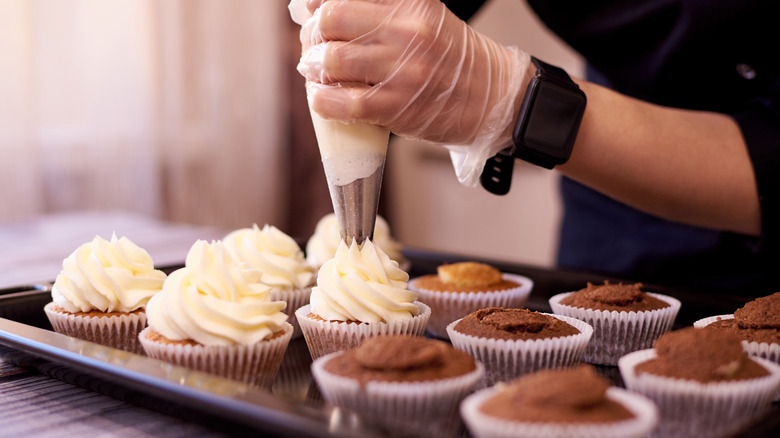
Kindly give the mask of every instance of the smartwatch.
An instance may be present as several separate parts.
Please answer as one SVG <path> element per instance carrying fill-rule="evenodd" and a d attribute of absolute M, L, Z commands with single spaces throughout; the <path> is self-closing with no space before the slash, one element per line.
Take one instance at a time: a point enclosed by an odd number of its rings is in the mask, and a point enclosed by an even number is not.
<path fill-rule="evenodd" d="M 531 57 L 531 60 L 538 69 L 528 86 L 512 134 L 513 146 L 491 158 L 486 164 L 481 177 L 481 184 L 488 190 L 497 194 L 506 194 L 511 183 L 512 157 L 517 158 L 548 169 L 565 162 L 569 159 L 586 106 L 586 95 L 563 69 Z"/>

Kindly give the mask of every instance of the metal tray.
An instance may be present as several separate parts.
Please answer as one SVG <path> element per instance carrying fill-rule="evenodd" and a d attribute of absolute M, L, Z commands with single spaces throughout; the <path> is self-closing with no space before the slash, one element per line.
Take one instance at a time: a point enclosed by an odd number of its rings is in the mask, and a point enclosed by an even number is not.
<path fill-rule="evenodd" d="M 50 283 L 41 283 L 0 290 L 0 356 L 12 363 L 37 370 L 52 377 L 171 415 L 202 424 L 222 424 L 221 428 L 241 435 L 262 433 L 266 436 L 369 437 L 383 435 L 360 423 L 359 419 L 331 407 L 324 402 L 311 378 L 309 368 L 311 361 L 304 338 L 291 341 L 271 392 L 237 382 L 171 365 L 157 360 L 53 333 L 42 309 L 50 299 Z M 552 295 L 582 288 L 587 282 L 620 281 L 616 279 L 580 272 L 532 267 L 493 260 L 484 260 L 504 271 L 517 273 L 533 279 L 535 284 L 526 306 L 533 310 L 550 312 L 548 300 Z M 683 305 L 676 321 L 678 327 L 689 325 L 703 317 L 733 312 L 747 301 L 745 297 L 731 296 L 714 297 L 693 291 L 672 290 L 661 286 L 646 285 L 650 290 L 673 295 L 682 301 Z M 443 263 L 475 259 L 470 257 L 408 249 L 404 255 L 413 263 L 409 275 L 416 276 L 436 272 L 436 267 Z M 776 401 L 768 414 L 740 436 L 745 437 L 780 437 L 780 405 Z M 616 367 L 596 367 L 617 385 L 623 385 Z M 177 266 L 164 269 L 169 272 Z"/>

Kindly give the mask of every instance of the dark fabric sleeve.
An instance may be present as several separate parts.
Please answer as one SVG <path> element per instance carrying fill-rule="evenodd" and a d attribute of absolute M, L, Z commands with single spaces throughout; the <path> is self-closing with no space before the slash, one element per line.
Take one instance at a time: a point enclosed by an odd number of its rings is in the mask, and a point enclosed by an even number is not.
<path fill-rule="evenodd" d="M 477 11 L 485 4 L 487 0 L 444 0 L 443 2 L 447 7 L 451 11 L 460 18 L 465 21 L 467 21 L 476 14 Z"/>
<path fill-rule="evenodd" d="M 731 115 L 739 125 L 748 148 L 749 155 L 753 165 L 758 191 L 761 209 L 762 231 L 758 249 L 780 257 L 780 79 L 774 86 L 772 95 L 754 99 L 742 110 Z"/>

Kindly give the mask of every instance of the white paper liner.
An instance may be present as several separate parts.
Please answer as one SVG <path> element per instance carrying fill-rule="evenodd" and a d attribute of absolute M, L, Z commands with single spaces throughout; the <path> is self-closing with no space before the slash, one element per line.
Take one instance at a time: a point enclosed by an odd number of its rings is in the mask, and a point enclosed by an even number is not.
<path fill-rule="evenodd" d="M 604 365 L 616 365 L 620 357 L 630 352 L 652 347 L 658 337 L 671 329 L 681 305 L 680 301 L 670 296 L 652 293 L 646 293 L 671 305 L 662 309 L 646 311 L 609 311 L 579 308 L 560 304 L 561 300 L 574 292 L 568 292 L 553 296 L 549 300 L 553 313 L 569 316 L 586 322 L 593 327 L 594 333 L 584 353 L 584 360 L 589 363 Z"/>
<path fill-rule="evenodd" d="M 643 373 L 639 374 L 635 373 L 635 365 L 657 357 L 653 348 L 630 353 L 620 359 L 618 366 L 627 389 L 643 394 L 655 402 L 659 409 L 660 419 L 659 425 L 654 432 L 654 436 L 673 437 L 708 437 L 729 436 L 745 427 L 769 408 L 774 394 L 780 382 L 780 366 L 762 358 L 751 358 L 771 372 L 770 376 L 738 381 L 704 383 Z"/>
<path fill-rule="evenodd" d="M 496 387 L 490 387 L 468 396 L 461 404 L 460 408 L 461 416 L 471 434 L 476 438 L 537 438 L 541 437 L 550 438 L 620 438 L 645 437 L 654 428 L 658 421 L 658 413 L 654 404 L 645 397 L 617 387 L 612 387 L 607 390 L 607 397 L 616 402 L 620 403 L 636 416 L 631 419 L 608 423 L 537 423 L 513 421 L 490 416 L 480 411 L 479 407 L 497 392 Z"/>
<path fill-rule="evenodd" d="M 485 377 L 483 386 L 490 386 L 498 382 L 511 380 L 524 374 L 542 369 L 563 367 L 575 365 L 581 361 L 586 347 L 593 334 L 593 328 L 588 324 L 577 319 L 561 315 L 546 314 L 566 322 L 578 329 L 580 333 L 568 336 L 544 339 L 518 340 L 492 339 L 473 336 L 461 333 L 455 330 L 455 326 L 462 318 L 452 322 L 447 327 L 447 332 L 454 347 L 467 353 L 483 364 L 486 369 Z"/>
<path fill-rule="evenodd" d="M 448 334 L 446 328 L 450 323 L 474 311 L 491 307 L 520 308 L 525 304 L 533 288 L 534 284 L 530 278 L 516 274 L 502 273 L 502 279 L 519 283 L 520 287 L 499 291 L 477 292 L 446 292 L 426 290 L 415 286 L 416 279 L 410 280 L 408 288 L 419 294 L 419 300 L 431 307 L 431 316 L 427 330 L 430 335 L 444 339 L 448 339 Z"/>
<path fill-rule="evenodd" d="M 50 302 L 43 308 L 55 332 L 107 346 L 138 354 L 145 354 L 138 340 L 138 335 L 146 326 L 147 320 L 145 312 L 127 313 L 107 313 L 102 316 L 90 316 L 73 314 L 65 312 L 54 311 L 55 303 Z"/>
<path fill-rule="evenodd" d="M 302 288 L 297 288 L 289 290 L 271 289 L 271 301 L 284 301 L 288 304 L 282 312 L 289 316 L 287 320 L 293 327 L 293 332 L 292 339 L 296 339 L 302 336 L 302 332 L 301 331 L 295 315 L 295 311 L 309 302 L 312 289 L 312 286 Z"/>
<path fill-rule="evenodd" d="M 344 352 L 336 352 L 319 358 L 312 363 L 312 375 L 324 398 L 329 404 L 358 414 L 360 418 L 378 429 L 386 431 L 392 436 L 439 437 L 452 437 L 462 425 L 458 415 L 458 408 L 460 401 L 473 391 L 484 374 L 484 367 L 478 361 L 476 370 L 462 376 L 426 382 L 380 382 L 372 381 L 362 385 L 357 380 L 332 374 L 325 371 L 324 366 L 327 361 Z"/>
<path fill-rule="evenodd" d="M 392 322 L 366 323 L 326 321 L 309 318 L 311 305 L 308 304 L 299 308 L 295 314 L 301 328 L 312 358 L 316 359 L 327 354 L 356 347 L 366 338 L 386 334 L 405 334 L 423 336 L 431 314 L 431 309 L 424 303 L 418 301 L 414 303 L 418 309 L 418 315 L 408 319 Z"/>
<path fill-rule="evenodd" d="M 152 341 L 146 338 L 146 333 L 150 328 L 145 329 L 138 335 L 147 356 L 184 367 L 217 375 L 268 389 L 272 386 L 287 347 L 291 338 L 293 329 L 289 323 L 284 323 L 282 335 L 250 345 L 214 346 L 158 342 Z"/>

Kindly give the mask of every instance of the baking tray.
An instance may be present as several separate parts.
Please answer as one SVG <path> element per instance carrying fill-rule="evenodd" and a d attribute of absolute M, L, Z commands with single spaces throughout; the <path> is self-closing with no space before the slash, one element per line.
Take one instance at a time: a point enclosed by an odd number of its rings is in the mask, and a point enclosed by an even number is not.
<path fill-rule="evenodd" d="M 312 380 L 309 368 L 311 361 L 304 338 L 291 341 L 271 392 L 237 382 L 179 367 L 146 357 L 83 341 L 53 332 L 42 308 L 50 299 L 51 283 L 36 283 L 7 289 L 0 289 L 0 357 L 14 364 L 35 369 L 46 375 L 148 408 L 187 420 L 241 435 L 261 433 L 265 436 L 358 437 L 383 436 L 381 432 L 362 424 L 358 418 L 325 404 Z M 524 275 L 534 280 L 534 287 L 526 306 L 533 310 L 549 312 L 548 298 L 556 294 L 579 289 L 589 282 L 618 281 L 622 280 L 588 273 L 557 269 L 549 269 L 481 259 L 504 271 Z M 708 316 L 731 313 L 746 302 L 747 298 L 736 296 L 712 296 L 701 292 L 672 289 L 657 285 L 646 285 L 647 289 L 677 297 L 683 304 L 675 324 L 679 327 L 690 325 L 696 320 Z M 411 262 L 410 277 L 436 272 L 440 264 L 466 260 L 479 260 L 472 257 L 411 249 L 407 249 L 404 254 Z M 780 437 L 780 405 L 776 402 L 764 417 L 739 436 L 744 437 Z M 596 367 L 617 385 L 622 385 L 617 367 Z M 179 266 L 171 266 L 162 269 L 169 272 Z"/>

